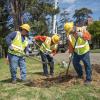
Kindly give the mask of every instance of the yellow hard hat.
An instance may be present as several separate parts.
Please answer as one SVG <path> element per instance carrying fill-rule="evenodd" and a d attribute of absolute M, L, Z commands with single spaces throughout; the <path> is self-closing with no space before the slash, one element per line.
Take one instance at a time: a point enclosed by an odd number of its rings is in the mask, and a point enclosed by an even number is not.
<path fill-rule="evenodd" d="M 27 24 L 23 24 L 20 26 L 23 30 L 24 29 L 29 32 L 30 30 L 30 26 Z"/>
<path fill-rule="evenodd" d="M 54 42 L 55 44 L 59 42 L 60 38 L 61 37 L 57 34 L 54 34 L 52 37 L 53 44 Z"/>
<path fill-rule="evenodd" d="M 67 33 L 68 34 L 71 32 L 74 26 L 74 23 L 72 22 L 67 22 L 66 24 L 65 22 L 64 29 Z"/>

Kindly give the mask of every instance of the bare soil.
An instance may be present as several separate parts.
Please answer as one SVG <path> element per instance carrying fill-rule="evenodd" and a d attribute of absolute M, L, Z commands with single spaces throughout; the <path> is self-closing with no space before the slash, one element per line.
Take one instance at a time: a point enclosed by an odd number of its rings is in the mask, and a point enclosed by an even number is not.
<path fill-rule="evenodd" d="M 65 75 L 65 73 L 62 73 L 57 76 L 53 77 L 47 77 L 49 78 L 43 77 L 36 79 L 32 79 L 29 83 L 25 84 L 28 86 L 35 87 L 45 88 L 43 87 L 48 88 L 54 85 L 58 85 L 68 87 L 70 87 L 76 84 L 80 84 L 83 85 L 84 84 L 85 76 L 85 74 L 83 78 L 84 79 L 78 79 L 76 75 L 75 71 L 70 71 L 68 75 Z M 99 87 L 100 85 L 100 65 L 98 64 L 92 64 L 92 80 L 91 84 L 96 86 Z"/>

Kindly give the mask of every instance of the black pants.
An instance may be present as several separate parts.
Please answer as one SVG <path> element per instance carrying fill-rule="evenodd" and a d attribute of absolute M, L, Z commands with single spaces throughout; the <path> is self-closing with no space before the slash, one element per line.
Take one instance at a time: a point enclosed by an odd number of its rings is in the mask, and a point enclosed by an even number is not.
<path fill-rule="evenodd" d="M 43 69 L 44 75 L 48 75 L 48 64 L 50 67 L 50 74 L 52 75 L 54 72 L 54 62 L 53 57 L 52 57 L 48 54 L 47 53 L 43 53 L 40 51 L 41 58 L 43 63 Z"/>

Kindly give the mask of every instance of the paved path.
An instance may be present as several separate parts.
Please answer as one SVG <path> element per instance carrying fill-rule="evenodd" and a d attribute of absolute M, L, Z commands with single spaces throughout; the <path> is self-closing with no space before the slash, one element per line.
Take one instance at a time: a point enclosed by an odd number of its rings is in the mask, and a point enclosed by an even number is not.
<path fill-rule="evenodd" d="M 90 53 L 90 56 L 91 64 L 100 64 L 100 53 Z M 54 57 L 56 60 L 60 62 L 60 61 L 64 60 L 68 62 L 69 61 L 68 58 L 68 53 L 60 53 L 58 54 Z"/>

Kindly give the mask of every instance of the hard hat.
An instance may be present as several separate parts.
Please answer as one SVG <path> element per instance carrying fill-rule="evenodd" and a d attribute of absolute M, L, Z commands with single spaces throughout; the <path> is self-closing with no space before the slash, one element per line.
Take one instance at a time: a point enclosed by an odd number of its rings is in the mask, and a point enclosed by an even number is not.
<path fill-rule="evenodd" d="M 24 29 L 29 32 L 30 30 L 30 26 L 27 24 L 23 24 L 20 26 L 23 30 Z"/>
<path fill-rule="evenodd" d="M 70 33 L 74 26 L 74 23 L 72 22 L 67 22 L 66 24 L 65 22 L 64 29 L 67 33 L 68 35 Z"/>
<path fill-rule="evenodd" d="M 53 43 L 58 43 L 60 39 L 60 36 L 58 34 L 54 34 L 52 37 L 52 38 Z"/>

